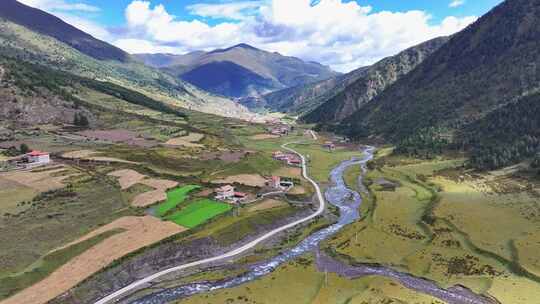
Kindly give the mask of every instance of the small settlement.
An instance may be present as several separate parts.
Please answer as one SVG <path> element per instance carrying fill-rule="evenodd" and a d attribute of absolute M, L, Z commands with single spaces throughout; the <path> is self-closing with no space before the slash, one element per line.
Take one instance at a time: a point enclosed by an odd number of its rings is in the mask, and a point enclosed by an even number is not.
<path fill-rule="evenodd" d="M 29 169 L 49 164 L 51 161 L 49 152 L 44 152 L 35 150 L 28 153 L 18 156 L 11 158 L 7 160 L 8 166 L 12 170 Z"/>
<path fill-rule="evenodd" d="M 235 187 L 231 185 L 225 185 L 221 187 L 216 189 L 215 190 L 215 195 L 216 193 L 215 199 L 221 201 L 225 201 L 230 202 L 235 204 L 244 202 L 247 198 L 248 194 L 246 193 L 236 191 Z"/>
<path fill-rule="evenodd" d="M 267 130 L 270 134 L 278 136 L 287 136 L 292 131 L 292 127 L 289 125 L 279 122 L 267 122 L 268 125 Z"/>
<path fill-rule="evenodd" d="M 273 159 L 284 162 L 285 163 L 290 166 L 299 167 L 301 167 L 302 163 L 302 161 L 298 155 L 291 153 L 285 153 L 281 151 L 274 151 L 272 155 Z"/>

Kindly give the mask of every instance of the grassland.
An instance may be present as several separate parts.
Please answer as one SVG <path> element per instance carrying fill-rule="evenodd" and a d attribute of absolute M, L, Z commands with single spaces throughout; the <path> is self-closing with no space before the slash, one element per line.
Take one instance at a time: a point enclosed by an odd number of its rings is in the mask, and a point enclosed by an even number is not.
<path fill-rule="evenodd" d="M 540 228 L 536 215 L 538 211 L 537 195 L 530 189 L 535 187 L 526 181 L 517 182 L 512 176 L 498 176 L 468 172 L 462 167 L 463 159 L 442 159 L 427 161 L 390 156 L 382 152 L 372 165 L 366 179 L 371 195 L 365 197 L 363 209 L 364 220 L 352 224 L 326 243 L 325 247 L 350 257 L 357 262 L 382 264 L 434 280 L 443 286 L 462 284 L 477 292 L 491 294 L 504 303 L 530 303 L 540 293 L 540 282 L 537 275 L 538 261 L 529 257 L 528 252 L 540 250 L 535 240 Z M 380 186 L 381 179 L 398 185 L 394 190 Z M 347 171 L 348 183 L 352 183 L 358 175 Z M 521 187 L 509 185 L 521 183 Z"/>
<path fill-rule="evenodd" d="M 188 185 L 173 190 L 167 191 L 167 200 L 157 206 L 156 211 L 157 215 L 162 216 L 166 215 L 170 211 L 186 200 L 188 194 L 193 191 L 201 187 L 197 185 Z"/>
<path fill-rule="evenodd" d="M 179 211 L 172 214 L 165 218 L 184 227 L 193 228 L 203 223 L 216 216 L 229 211 L 233 208 L 230 204 L 217 202 L 207 199 L 204 200 L 196 201 L 189 204 L 183 208 Z"/>
<path fill-rule="evenodd" d="M 325 273 L 317 271 L 311 256 L 307 255 L 279 267 L 271 274 L 260 279 L 231 289 L 215 291 L 205 294 L 198 295 L 176 302 L 184 304 L 207 303 L 211 304 L 218 303 L 275 303 L 290 304 L 305 303 L 316 304 L 337 303 L 360 304 L 368 303 L 373 304 L 402 303 L 431 304 L 442 303 L 431 297 L 412 292 L 390 279 L 371 276 L 353 280 L 349 280 L 330 273 L 326 278 Z"/>

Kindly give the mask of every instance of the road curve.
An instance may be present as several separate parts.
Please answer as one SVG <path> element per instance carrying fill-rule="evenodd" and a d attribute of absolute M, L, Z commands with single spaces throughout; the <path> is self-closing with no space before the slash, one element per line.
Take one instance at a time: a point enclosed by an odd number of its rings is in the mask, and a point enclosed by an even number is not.
<path fill-rule="evenodd" d="M 168 274 L 185 269 L 210 263 L 234 257 L 253 248 L 262 242 L 274 236 L 279 233 L 311 220 L 323 213 L 326 207 L 326 202 L 319 186 L 313 179 L 308 176 L 306 160 L 304 156 L 298 152 L 287 146 L 291 144 L 298 144 L 302 142 L 292 142 L 282 145 L 282 148 L 298 155 L 302 161 L 302 176 L 312 184 L 316 190 L 316 194 L 319 201 L 319 206 L 316 212 L 304 218 L 275 229 L 248 243 L 238 248 L 218 256 L 192 262 L 182 265 L 169 268 L 134 282 L 101 299 L 93 304 L 106 304 L 135 289 L 141 286 Z"/>

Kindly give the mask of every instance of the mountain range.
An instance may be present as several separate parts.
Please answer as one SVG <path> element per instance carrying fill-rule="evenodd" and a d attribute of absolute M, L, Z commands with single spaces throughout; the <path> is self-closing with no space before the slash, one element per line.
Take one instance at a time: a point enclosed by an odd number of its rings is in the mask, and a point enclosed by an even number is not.
<path fill-rule="evenodd" d="M 161 54 L 138 54 L 134 56 L 146 64 L 163 70 L 206 91 L 230 97 L 239 98 L 249 96 L 259 96 L 263 94 L 282 89 L 315 82 L 338 75 L 328 67 L 314 62 L 307 62 L 295 57 L 284 56 L 278 53 L 261 50 L 246 44 L 240 44 L 224 49 L 219 49 L 208 52 L 198 51 L 183 55 Z"/>
<path fill-rule="evenodd" d="M 320 128 L 327 128 L 347 134 L 353 138 L 378 137 L 399 144 L 402 150 L 421 154 L 442 144 L 470 152 L 473 165 L 491 169 L 512 164 L 532 156 L 540 150 L 540 118 L 538 114 L 540 81 L 540 55 L 537 50 L 540 46 L 540 0 L 513 0 L 504 2 L 462 31 L 453 36 L 420 64 L 350 116 L 337 123 L 327 120 L 324 115 L 309 114 L 307 118 L 318 123 Z"/>
<path fill-rule="evenodd" d="M 24 71 L 26 77 L 36 77 L 30 83 L 41 82 L 41 75 L 26 72 L 37 69 L 46 74 L 61 74 L 66 78 L 87 79 L 78 84 L 86 84 L 96 80 L 108 84 L 112 87 L 128 90 L 136 94 L 141 94 L 155 103 L 157 108 L 165 107 L 180 109 L 188 109 L 231 117 L 244 117 L 248 118 L 252 116 L 246 108 L 227 98 L 209 93 L 159 70 L 140 63 L 127 53 L 105 42 L 101 41 L 45 12 L 22 4 L 14 0 L 2 0 L 0 4 L 0 53 L 3 59 L 2 70 L 6 73 L 14 73 L 17 69 L 13 68 L 13 62 L 29 64 Z M 39 118 L 38 108 L 26 107 L 21 104 L 7 103 L 3 106 L 17 112 L 26 109 L 28 117 Z M 95 85 L 93 89 L 86 87 L 84 91 L 95 91 Z M 27 88 L 11 90 L 17 92 L 23 91 Z M 23 93 L 18 100 L 26 100 Z M 49 116 L 54 117 L 52 108 Z M 64 112 L 63 107 L 56 112 Z M 9 86 L 17 86 L 16 82 Z M 82 99 L 81 95 L 75 97 Z"/>
<path fill-rule="evenodd" d="M 385 89 L 412 70 L 426 58 L 448 41 L 448 37 L 440 37 L 410 48 L 394 56 L 385 58 L 371 66 L 362 67 L 348 73 L 314 83 L 294 87 L 270 93 L 258 98 L 245 98 L 240 101 L 250 108 L 264 107 L 276 111 L 283 111 L 302 116 L 305 122 L 314 123 L 321 121 L 326 123 L 339 121 L 347 117 L 376 96 Z"/>

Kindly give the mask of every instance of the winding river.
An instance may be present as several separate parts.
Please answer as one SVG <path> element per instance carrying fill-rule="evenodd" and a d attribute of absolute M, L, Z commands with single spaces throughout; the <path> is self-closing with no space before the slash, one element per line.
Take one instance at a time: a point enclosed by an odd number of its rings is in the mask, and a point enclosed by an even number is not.
<path fill-rule="evenodd" d="M 234 287 L 254 280 L 270 273 L 284 263 L 316 249 L 322 241 L 332 236 L 345 226 L 352 223 L 359 218 L 359 214 L 358 210 L 362 200 L 360 194 L 347 188 L 343 178 L 344 173 L 346 169 L 352 166 L 359 165 L 364 172 L 366 170 L 365 164 L 373 158 L 373 154 L 374 148 L 369 147 L 364 150 L 362 158 L 356 158 L 343 162 L 338 166 L 332 170 L 330 178 L 333 186 L 326 190 L 325 195 L 328 202 L 340 209 L 340 216 L 338 222 L 326 228 L 316 232 L 305 239 L 296 246 L 265 262 L 254 266 L 247 272 L 237 277 L 215 282 L 206 282 L 194 283 L 168 289 L 154 293 L 137 300 L 130 302 L 133 304 L 160 304 L 197 294 L 221 289 Z"/>
<path fill-rule="evenodd" d="M 440 288 L 436 283 L 382 266 L 368 265 L 353 266 L 344 264 L 322 254 L 318 251 L 319 245 L 322 241 L 332 236 L 344 227 L 352 223 L 360 217 L 359 210 L 362 199 L 359 193 L 347 188 L 343 177 L 346 170 L 352 166 L 359 166 L 364 174 L 366 169 L 366 163 L 373 158 L 374 147 L 367 147 L 363 152 L 362 157 L 345 161 L 332 170 L 330 177 L 332 186 L 327 189 L 325 193 L 326 200 L 339 209 L 340 215 L 337 223 L 314 233 L 292 248 L 269 260 L 256 265 L 243 274 L 239 276 L 211 282 L 197 282 L 162 290 L 145 296 L 130 302 L 130 304 L 161 304 L 202 293 L 239 286 L 267 275 L 283 264 L 308 252 L 316 252 L 318 270 L 333 272 L 346 277 L 354 278 L 366 275 L 378 275 L 395 279 L 399 281 L 406 287 L 416 291 L 434 296 L 450 304 L 486 304 L 499 303 L 495 300 L 476 294 L 465 288 L 457 286 L 447 289 Z"/>

